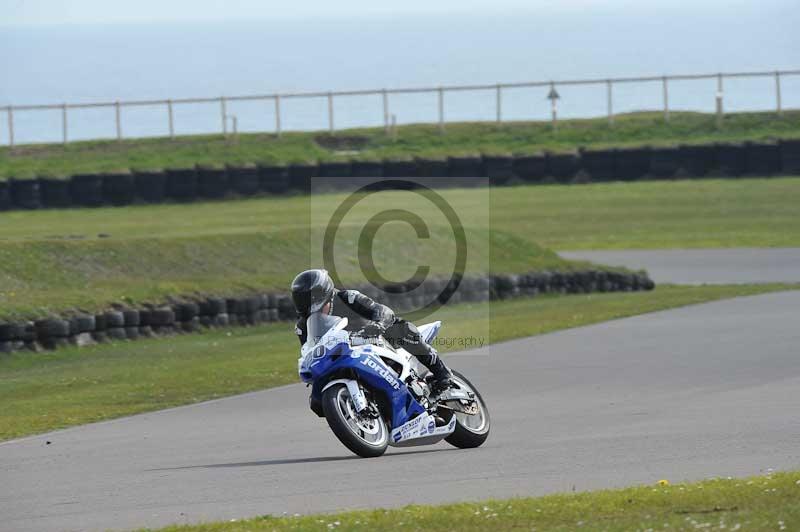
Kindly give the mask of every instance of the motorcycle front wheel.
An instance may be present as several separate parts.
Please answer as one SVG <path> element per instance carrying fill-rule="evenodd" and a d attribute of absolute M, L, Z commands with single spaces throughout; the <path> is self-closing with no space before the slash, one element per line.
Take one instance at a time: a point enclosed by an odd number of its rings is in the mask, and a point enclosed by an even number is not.
<path fill-rule="evenodd" d="M 389 440 L 389 433 L 384 418 L 361 415 L 355 411 L 354 403 L 345 384 L 336 384 L 324 391 L 322 398 L 322 405 L 324 414 L 330 428 L 341 442 L 356 455 L 366 458 L 381 456 L 386 451 Z"/>

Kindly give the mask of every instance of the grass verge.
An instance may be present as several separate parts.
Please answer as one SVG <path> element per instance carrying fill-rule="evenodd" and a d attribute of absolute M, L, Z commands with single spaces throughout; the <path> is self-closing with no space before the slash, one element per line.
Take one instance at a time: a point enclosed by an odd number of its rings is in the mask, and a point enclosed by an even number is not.
<path fill-rule="evenodd" d="M 0 440 L 226 396 L 296 382 L 297 341 L 287 323 L 243 329 L 225 329 L 165 339 L 126 342 L 36 354 L 18 353 L 0 357 L 0 433 Z M 444 320 L 439 347 L 442 351 L 458 347 L 457 339 L 487 333 L 490 343 L 696 303 L 798 288 L 794 285 L 707 286 L 693 287 L 663 286 L 651 292 L 618 293 L 544 297 L 478 304 L 463 304 L 441 309 L 431 318 Z"/>
<path fill-rule="evenodd" d="M 690 112 L 673 112 L 667 124 L 660 112 L 644 112 L 617 115 L 613 128 L 609 126 L 606 118 L 561 120 L 557 131 L 553 131 L 549 122 L 473 123 L 454 123 L 446 125 L 446 132 L 443 136 L 436 125 L 410 125 L 398 127 L 396 142 L 380 128 L 351 129 L 337 132 L 336 136 L 317 132 L 285 133 L 279 138 L 272 134 L 243 134 L 234 139 L 226 139 L 221 135 L 178 137 L 174 140 L 159 138 L 118 141 L 114 140 L 20 146 L 13 149 L 0 148 L 0 177 L 30 177 L 38 175 L 69 175 L 82 172 L 109 171 L 133 167 L 162 167 L 228 163 L 265 162 L 282 163 L 313 160 L 365 159 L 370 160 L 415 156 L 440 157 L 459 154 L 528 153 L 545 149 L 563 151 L 582 146 L 624 146 L 648 144 L 655 145 L 800 137 L 800 111 L 786 110 L 781 118 L 772 113 L 737 113 L 726 115 L 723 128 L 717 128 L 715 115 Z"/>
<path fill-rule="evenodd" d="M 323 232 L 323 224 L 310 219 L 311 204 L 339 205 L 345 196 L 336 194 L 314 197 L 263 198 L 229 202 L 3 213 L 0 228 L 0 317 L 31 316 L 77 308 L 92 311 L 113 303 L 137 304 L 162 301 L 168 296 L 204 293 L 230 294 L 269 289 L 285 290 L 294 272 L 308 268 L 310 234 Z M 491 271 L 512 273 L 539 269 L 566 270 L 579 266 L 561 259 L 545 248 L 573 249 L 800 246 L 800 217 L 796 216 L 800 198 L 800 178 L 705 180 L 596 184 L 581 186 L 558 185 L 446 190 L 441 193 L 461 217 L 470 238 L 470 257 Z M 376 266 L 386 278 L 407 278 L 412 272 L 405 267 L 430 263 L 433 273 L 450 273 L 455 249 L 449 227 L 439 223 L 433 207 L 418 201 L 413 210 L 432 222 L 432 238 L 421 241 L 405 224 L 387 225 L 376 240 Z M 407 193 L 393 192 L 346 217 L 342 242 L 356 242 L 358 229 L 379 209 L 408 205 Z M 359 280 L 356 260 L 339 267 L 345 282 Z"/>
<path fill-rule="evenodd" d="M 599 491 L 435 506 L 410 506 L 394 510 L 369 510 L 332 514 L 289 517 L 266 516 L 240 521 L 166 527 L 160 532 L 228 532 L 251 531 L 390 530 L 463 531 L 505 530 L 600 530 L 604 531 L 657 530 L 724 530 L 729 531 L 800 530 L 800 471 L 792 471 L 741 479 L 710 479 L 703 482 L 632 487 L 625 489 Z"/>

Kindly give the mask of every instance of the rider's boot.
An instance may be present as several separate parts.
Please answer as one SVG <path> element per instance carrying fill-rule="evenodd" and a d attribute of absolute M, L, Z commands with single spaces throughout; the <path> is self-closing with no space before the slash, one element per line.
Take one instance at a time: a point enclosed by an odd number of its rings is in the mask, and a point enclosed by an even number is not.
<path fill-rule="evenodd" d="M 431 395 L 435 397 L 440 395 L 452 386 L 452 374 L 441 359 L 437 357 L 434 363 L 429 368 L 432 374 L 433 379 L 430 385 L 431 389 Z"/>

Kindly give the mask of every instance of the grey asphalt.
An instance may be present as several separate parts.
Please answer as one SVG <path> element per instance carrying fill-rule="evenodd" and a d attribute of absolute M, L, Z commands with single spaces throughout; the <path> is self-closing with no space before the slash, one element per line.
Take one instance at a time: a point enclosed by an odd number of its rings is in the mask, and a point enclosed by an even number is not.
<path fill-rule="evenodd" d="M 732 249 L 684 249 L 662 250 L 576 251 L 564 251 L 559 253 L 563 258 L 586 260 L 601 264 L 627 267 L 633 269 L 646 269 L 655 283 L 694 284 L 738 284 L 782 282 L 787 283 L 800 283 L 800 248 L 734 248 Z"/>
<path fill-rule="evenodd" d="M 494 430 L 483 448 L 462 451 L 446 445 L 389 451 L 382 459 L 355 459 L 332 435 L 325 422 L 308 412 L 305 387 L 296 385 L 56 432 L 0 444 L 0 530 L 9 531 L 96 530 L 239 518 L 267 514 L 287 514 L 483 499 L 654 483 L 661 478 L 677 481 L 720 476 L 741 476 L 800 466 L 800 326 L 800 292 L 784 292 L 675 309 L 505 343 L 448 356 L 449 363 L 472 378 L 491 407 Z"/>

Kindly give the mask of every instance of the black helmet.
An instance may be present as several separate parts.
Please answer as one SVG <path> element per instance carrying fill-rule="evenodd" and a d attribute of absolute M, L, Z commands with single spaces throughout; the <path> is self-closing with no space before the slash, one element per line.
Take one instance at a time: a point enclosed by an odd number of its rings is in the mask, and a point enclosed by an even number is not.
<path fill-rule="evenodd" d="M 302 272 L 296 276 L 292 283 L 292 298 L 298 314 L 306 316 L 318 311 L 328 302 L 332 300 L 334 293 L 334 284 L 326 269 L 313 269 Z"/>

